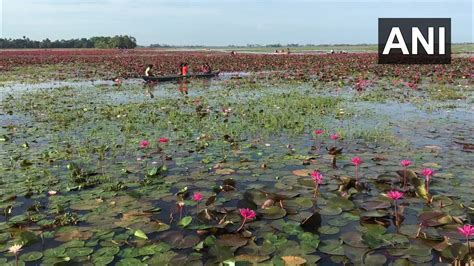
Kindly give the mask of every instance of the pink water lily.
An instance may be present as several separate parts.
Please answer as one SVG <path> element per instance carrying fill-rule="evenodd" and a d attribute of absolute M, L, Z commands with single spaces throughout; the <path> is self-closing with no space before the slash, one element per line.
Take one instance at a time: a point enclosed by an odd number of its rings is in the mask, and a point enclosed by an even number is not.
<path fill-rule="evenodd" d="M 407 160 L 403 160 L 399 163 L 404 167 L 407 167 L 411 165 L 411 161 Z"/>
<path fill-rule="evenodd" d="M 424 168 L 426 169 L 423 169 L 421 173 L 425 178 L 425 184 L 427 192 L 429 193 L 429 185 L 432 175 L 433 177 L 434 172 L 435 171 L 429 168 Z"/>
<path fill-rule="evenodd" d="M 244 219 L 248 220 L 252 219 L 256 217 L 256 215 L 255 211 L 252 210 L 248 208 L 240 208 L 239 210 L 240 214 Z"/>
<path fill-rule="evenodd" d="M 362 159 L 359 157 L 353 157 L 351 160 L 352 164 L 356 165 L 354 166 L 358 166 L 362 163 Z"/>
<path fill-rule="evenodd" d="M 324 133 L 324 131 L 320 129 L 318 129 L 313 132 L 317 135 L 320 135 Z"/>
<path fill-rule="evenodd" d="M 159 138 L 158 141 L 160 143 L 165 143 L 169 142 L 169 139 L 167 138 Z"/>
<path fill-rule="evenodd" d="M 463 227 L 459 227 L 458 229 L 459 233 L 466 237 L 469 237 L 474 235 L 474 226 L 473 226 L 469 224 L 465 225 Z"/>
<path fill-rule="evenodd" d="M 458 232 L 466 238 L 466 242 L 469 250 L 470 252 L 470 245 L 469 238 L 474 235 L 474 226 L 468 224 L 458 228 Z"/>
<path fill-rule="evenodd" d="M 362 162 L 362 159 L 359 157 L 353 157 L 351 160 L 352 164 L 356 165 L 355 166 L 355 173 L 356 179 L 358 182 L 359 178 L 359 166 Z"/>
<path fill-rule="evenodd" d="M 387 196 L 393 200 L 398 200 L 402 198 L 404 194 L 405 193 L 398 191 L 394 190 L 387 192 Z"/>
<path fill-rule="evenodd" d="M 199 213 L 199 202 L 203 200 L 203 197 L 201 193 L 199 192 L 195 192 L 193 195 L 192 200 L 196 202 L 197 202 L 196 209 L 197 209 L 197 213 Z"/>
<path fill-rule="evenodd" d="M 335 147 L 337 143 L 336 143 L 339 138 L 339 136 L 337 133 L 335 134 L 330 135 L 330 139 L 334 141 L 334 145 Z"/>
<path fill-rule="evenodd" d="M 240 208 L 239 210 L 240 214 L 244 219 L 242 223 L 242 224 L 237 231 L 240 231 L 242 229 L 248 219 L 249 220 L 253 219 L 257 216 L 256 215 L 255 211 L 252 210 L 247 208 Z"/>
<path fill-rule="evenodd" d="M 432 176 L 433 176 L 434 172 L 435 171 L 429 168 L 426 168 L 422 170 L 422 175 L 426 177 L 424 178 L 429 181 Z"/>
<path fill-rule="evenodd" d="M 404 193 L 399 191 L 393 190 L 388 192 L 387 191 L 387 195 L 390 199 L 394 200 L 394 211 L 395 217 L 398 221 L 397 203 L 397 200 L 401 199 L 403 197 Z"/>
<path fill-rule="evenodd" d="M 320 172 L 315 170 L 316 171 L 314 171 L 310 174 L 312 178 L 315 183 L 320 184 L 322 183 L 323 176 Z"/>
<path fill-rule="evenodd" d="M 322 182 L 323 176 L 320 172 L 315 170 L 310 175 L 315 184 L 315 189 L 314 196 L 312 197 L 316 198 L 316 195 L 319 190 L 319 186 Z"/>
<path fill-rule="evenodd" d="M 143 148 L 147 148 L 150 144 L 150 142 L 146 140 L 141 140 L 139 143 L 139 147 L 143 149 Z"/>
<path fill-rule="evenodd" d="M 403 185 L 404 183 L 403 187 L 405 191 L 406 190 L 407 182 L 407 170 L 408 166 L 412 165 L 411 164 L 411 161 L 407 160 L 403 160 L 399 163 L 404 167 L 404 176 Z"/>
<path fill-rule="evenodd" d="M 203 197 L 201 193 L 199 192 L 195 192 L 193 195 L 192 199 L 193 201 L 197 201 L 198 202 L 203 200 Z"/>

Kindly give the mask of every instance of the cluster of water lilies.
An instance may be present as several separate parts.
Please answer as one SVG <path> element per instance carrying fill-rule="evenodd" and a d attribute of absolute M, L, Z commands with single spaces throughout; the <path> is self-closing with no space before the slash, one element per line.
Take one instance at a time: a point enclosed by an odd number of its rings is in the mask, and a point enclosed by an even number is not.
<path fill-rule="evenodd" d="M 246 222 L 256 218 L 256 212 L 248 208 L 240 208 L 239 211 L 240 215 L 243 219 L 242 223 L 238 229 L 237 228 L 237 232 L 241 230 L 244 226 Z M 196 214 L 199 214 L 200 211 L 199 206 L 200 202 L 204 200 L 203 194 L 200 192 L 194 192 L 191 198 L 191 200 L 195 202 L 196 204 Z M 181 200 L 177 202 L 177 204 L 180 215 L 180 219 L 182 218 L 182 214 L 185 206 L 185 201 Z M 170 215 L 172 218 L 172 213 Z M 273 200 L 272 203 L 273 205 Z"/>
<path fill-rule="evenodd" d="M 393 201 L 394 215 L 397 225 L 400 219 L 399 215 L 398 206 L 398 201 L 404 197 L 408 182 L 407 177 L 408 169 L 412 164 L 411 160 L 405 159 L 400 161 L 400 165 L 404 168 L 403 175 L 402 186 L 400 190 L 391 190 L 385 193 L 386 197 L 387 197 Z M 434 169 L 428 168 L 423 168 L 420 173 L 424 178 L 424 186 L 426 190 L 428 203 L 431 203 L 432 199 L 429 193 L 430 183 L 431 179 L 435 173 Z M 322 183 L 323 177 L 322 172 L 315 170 L 309 174 L 315 185 L 313 198 L 315 198 L 319 192 L 319 187 Z M 458 228 L 458 232 L 463 235 L 466 239 L 467 245 L 470 251 L 470 245 L 469 238 L 474 235 L 474 226 L 468 224 Z M 359 168 L 363 161 L 360 157 L 356 156 L 351 158 L 351 162 L 355 167 L 355 178 L 357 184 L 360 181 L 359 176 Z M 336 133 L 329 136 L 329 137 L 334 143 L 334 147 L 336 147 L 336 141 L 341 137 Z M 318 129 L 312 132 L 317 136 L 324 134 L 324 130 Z"/>
<path fill-rule="evenodd" d="M 139 142 L 139 146 L 142 150 L 143 149 L 150 147 L 151 143 L 150 141 L 146 140 L 142 140 Z M 169 141 L 169 139 L 167 138 L 159 138 L 158 140 L 157 138 L 157 143 L 168 143 Z"/>

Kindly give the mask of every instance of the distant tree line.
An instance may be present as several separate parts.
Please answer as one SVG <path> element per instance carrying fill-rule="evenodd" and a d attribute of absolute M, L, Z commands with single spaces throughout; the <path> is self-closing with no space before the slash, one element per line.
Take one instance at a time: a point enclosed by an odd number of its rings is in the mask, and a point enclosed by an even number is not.
<path fill-rule="evenodd" d="M 25 36 L 21 39 L 4 39 L 0 38 L 0 49 L 33 49 L 37 48 L 41 49 L 52 48 L 87 48 L 110 49 L 115 48 L 128 49 L 132 49 L 138 46 L 135 38 L 130 36 L 124 35 L 125 36 L 119 35 L 121 36 L 107 37 L 97 37 L 76 39 L 62 40 L 57 40 L 53 41 L 46 39 L 39 41 L 31 40 Z"/>

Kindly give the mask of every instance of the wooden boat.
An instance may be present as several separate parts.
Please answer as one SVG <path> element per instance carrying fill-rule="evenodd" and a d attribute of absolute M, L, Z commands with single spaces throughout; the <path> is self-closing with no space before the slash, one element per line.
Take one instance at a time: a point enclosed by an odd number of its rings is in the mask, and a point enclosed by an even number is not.
<path fill-rule="evenodd" d="M 220 71 L 214 71 L 216 72 L 206 73 L 195 73 L 184 76 L 180 75 L 159 76 L 149 77 L 145 76 L 141 77 L 146 81 L 157 81 L 161 82 L 168 81 L 180 80 L 184 78 L 210 78 L 215 77 L 219 75 Z"/>

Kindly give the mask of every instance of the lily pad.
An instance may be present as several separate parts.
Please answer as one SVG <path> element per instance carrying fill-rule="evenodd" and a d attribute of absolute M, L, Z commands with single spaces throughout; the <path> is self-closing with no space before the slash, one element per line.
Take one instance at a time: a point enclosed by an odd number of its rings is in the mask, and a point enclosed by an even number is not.
<path fill-rule="evenodd" d="M 261 213 L 263 218 L 266 219 L 275 220 L 273 219 L 278 219 L 282 218 L 286 216 L 286 210 L 278 206 L 271 206 L 271 207 L 261 210 L 259 210 L 259 213 Z"/>
<path fill-rule="evenodd" d="M 43 253 L 38 251 L 34 251 L 32 252 L 26 253 L 20 256 L 20 260 L 22 261 L 29 262 L 38 260 L 42 258 L 43 257 Z"/>
<path fill-rule="evenodd" d="M 181 232 L 177 231 L 169 231 L 162 234 L 161 238 L 165 243 L 169 244 L 173 248 L 179 249 L 183 249 L 190 248 L 197 244 L 200 240 L 201 239 L 197 236 L 193 235 L 189 235 L 185 236 Z"/>
<path fill-rule="evenodd" d="M 344 255 L 344 249 L 343 245 L 340 241 L 334 240 L 326 240 L 321 243 L 318 249 L 322 252 L 331 255 Z"/>
<path fill-rule="evenodd" d="M 183 228 L 187 227 L 192 221 L 192 217 L 190 216 L 185 216 L 187 217 L 183 217 L 178 223 L 178 227 L 179 226 Z"/>
<path fill-rule="evenodd" d="M 322 234 L 331 235 L 339 233 L 340 229 L 338 227 L 326 226 L 322 226 L 319 228 L 319 232 Z"/>
<path fill-rule="evenodd" d="M 332 205 L 328 205 L 323 207 L 322 208 L 319 212 L 321 215 L 332 216 L 341 214 L 343 210 L 340 207 Z"/>
<path fill-rule="evenodd" d="M 285 262 L 285 265 L 291 266 L 304 265 L 307 261 L 307 260 L 301 257 L 295 256 L 284 256 L 280 258 Z"/>
<path fill-rule="evenodd" d="M 238 234 L 225 234 L 227 235 L 222 235 L 217 238 L 216 244 L 226 246 L 238 248 L 246 245 L 248 241 L 248 239 Z"/>
<path fill-rule="evenodd" d="M 391 207 L 391 203 L 387 201 L 365 201 L 359 206 L 367 211 L 368 211 L 380 209 L 386 209 Z"/>
<path fill-rule="evenodd" d="M 347 232 L 341 235 L 341 239 L 348 245 L 359 248 L 364 248 L 369 247 L 364 243 L 363 242 L 362 235 L 358 232 L 350 231 L 352 232 Z"/>

